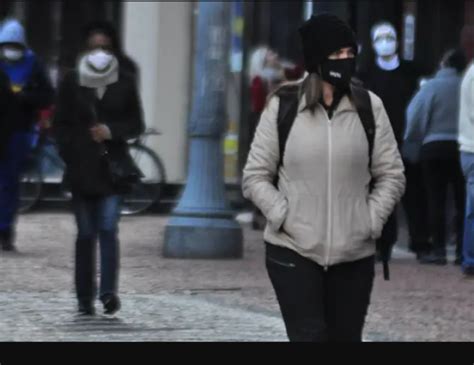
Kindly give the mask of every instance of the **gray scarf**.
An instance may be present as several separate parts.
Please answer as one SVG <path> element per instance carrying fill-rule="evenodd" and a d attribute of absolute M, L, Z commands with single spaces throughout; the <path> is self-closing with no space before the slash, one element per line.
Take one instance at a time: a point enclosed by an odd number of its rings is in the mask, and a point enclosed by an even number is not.
<path fill-rule="evenodd" d="M 102 98 L 104 94 L 107 87 L 108 86 L 115 83 L 119 81 L 119 65 L 118 60 L 114 57 L 111 65 L 107 71 L 102 73 L 96 71 L 91 67 L 87 61 L 87 55 L 80 58 L 78 64 L 79 82 L 80 86 L 90 88 L 97 89 L 99 98 Z"/>

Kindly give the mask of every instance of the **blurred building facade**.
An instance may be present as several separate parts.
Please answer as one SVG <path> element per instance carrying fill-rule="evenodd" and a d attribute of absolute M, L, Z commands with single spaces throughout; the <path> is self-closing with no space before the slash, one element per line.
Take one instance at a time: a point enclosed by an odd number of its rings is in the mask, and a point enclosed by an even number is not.
<path fill-rule="evenodd" d="M 163 159 L 170 184 L 181 185 L 186 180 L 187 150 L 187 123 L 190 110 L 193 66 L 195 2 L 154 2 L 87 0 L 75 1 L 43 0 L 39 1 L 2 1 L 2 7 L 25 23 L 31 45 L 50 67 L 53 82 L 58 79 L 62 71 L 73 66 L 79 45 L 80 29 L 90 20 L 105 19 L 114 23 L 121 32 L 125 50 L 141 67 L 141 88 L 147 125 L 162 131 L 163 135 L 149 140 L 150 145 Z M 229 96 L 228 100 L 229 132 L 222 147 L 226 155 L 226 181 L 230 184 L 238 184 L 246 153 L 244 149 L 248 144 L 248 99 L 246 74 L 249 52 L 258 45 L 265 44 L 275 49 L 282 57 L 298 63 L 302 61 L 297 30 L 302 21 L 312 14 L 327 11 L 335 13 L 348 21 L 357 31 L 362 48 L 361 63 L 373 56 L 370 41 L 370 30 L 373 24 L 381 20 L 388 20 L 394 23 L 401 36 L 401 53 L 404 58 L 418 62 L 428 75 L 434 71 L 443 52 L 448 48 L 459 44 L 462 30 L 466 25 L 474 25 L 474 2 L 467 0 L 441 0 L 421 1 L 407 0 L 311 1 L 296 0 L 290 1 L 232 1 L 233 20 L 229 27 L 232 33 L 232 46 L 229 57 Z"/>

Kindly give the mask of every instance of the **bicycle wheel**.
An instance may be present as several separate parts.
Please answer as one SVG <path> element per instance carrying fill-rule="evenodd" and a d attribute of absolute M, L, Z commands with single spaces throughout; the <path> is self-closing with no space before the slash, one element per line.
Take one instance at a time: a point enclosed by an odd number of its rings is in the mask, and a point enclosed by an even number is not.
<path fill-rule="evenodd" d="M 19 213 L 23 214 L 33 209 L 35 205 L 39 202 L 41 195 L 43 182 L 41 169 L 35 156 L 31 156 L 27 160 L 22 174 L 20 178 L 20 186 L 19 209 Z"/>
<path fill-rule="evenodd" d="M 165 171 L 162 163 L 160 159 L 150 148 L 140 145 L 130 145 L 129 150 L 134 162 L 144 175 L 138 184 L 134 185 L 131 192 L 124 196 L 121 213 L 124 215 L 133 215 L 145 212 L 148 209 L 156 202 L 160 200 L 163 185 L 166 180 Z"/>

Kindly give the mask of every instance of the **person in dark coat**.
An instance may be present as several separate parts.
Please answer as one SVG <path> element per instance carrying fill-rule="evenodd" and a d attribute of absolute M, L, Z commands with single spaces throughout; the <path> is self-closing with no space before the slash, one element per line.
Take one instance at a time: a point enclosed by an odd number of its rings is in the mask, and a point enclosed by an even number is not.
<path fill-rule="evenodd" d="M 15 224 L 19 206 L 20 178 L 26 159 L 32 147 L 35 126 L 38 121 L 38 115 L 40 110 L 50 105 L 54 97 L 54 92 L 45 68 L 39 60 L 36 54 L 28 47 L 23 26 L 16 19 L 8 19 L 0 23 L 0 70 L 7 76 L 10 87 L 9 110 L 8 115 L 3 122 L 3 155 L 0 161 L 0 246 L 3 251 L 16 251 L 15 242 Z"/>
<path fill-rule="evenodd" d="M 76 69 L 65 75 L 59 89 L 55 116 L 53 126 L 61 155 L 66 163 L 65 182 L 73 196 L 73 205 L 78 231 L 76 243 L 75 270 L 76 291 L 80 315 L 95 315 L 94 301 L 96 297 L 96 276 L 95 259 L 97 238 L 100 242 L 101 274 L 99 297 L 104 307 L 105 314 L 113 315 L 121 308 L 118 292 L 119 251 L 118 227 L 120 212 L 121 196 L 127 192 L 128 185 L 114 183 L 106 160 L 125 161 L 129 155 L 126 141 L 140 135 L 144 130 L 143 114 L 135 77 L 121 67 L 112 39 L 100 30 L 87 33 L 84 53 L 79 56 Z M 109 158 L 104 157 L 105 152 Z"/>
<path fill-rule="evenodd" d="M 366 65 L 362 65 L 358 73 L 358 78 L 363 82 L 365 87 L 372 91 L 381 98 L 386 108 L 400 151 L 402 146 L 406 122 L 406 110 L 411 99 L 415 92 L 421 71 L 413 62 L 402 60 L 398 53 L 398 35 L 393 25 L 387 22 L 382 22 L 375 25 L 372 29 L 372 42 L 377 57 Z M 407 182 L 406 192 L 402 202 L 406 214 L 410 241 L 410 249 L 417 254 L 418 258 L 430 250 L 430 240 L 428 228 L 428 218 L 427 198 L 425 194 L 421 166 L 404 159 Z M 383 234 L 377 245 L 379 247 L 393 247 L 398 238 L 398 222 L 396 213 L 394 213 L 385 226 Z"/>

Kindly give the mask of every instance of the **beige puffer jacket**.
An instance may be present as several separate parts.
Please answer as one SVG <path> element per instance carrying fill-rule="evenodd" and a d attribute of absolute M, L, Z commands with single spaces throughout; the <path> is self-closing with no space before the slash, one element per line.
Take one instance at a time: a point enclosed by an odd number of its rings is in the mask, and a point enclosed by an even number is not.
<path fill-rule="evenodd" d="M 273 97 L 263 113 L 253 142 L 243 177 L 243 194 L 261 210 L 268 220 L 263 239 L 269 243 L 291 249 L 325 267 L 366 258 L 375 254 L 375 240 L 380 237 L 384 225 L 402 197 L 405 187 L 404 169 L 392 128 L 382 102 L 374 93 L 370 94 L 376 125 L 376 130 L 371 171 L 369 171 L 369 147 L 365 132 L 355 107 L 348 96 L 344 96 L 330 121 L 325 109 L 320 105 L 313 116 L 310 111 L 302 111 L 305 106 L 305 98 L 301 101 L 300 110 L 288 138 L 282 167 L 279 172 L 278 190 L 273 185 L 279 159 L 279 151 L 277 121 L 279 98 Z M 373 176 L 375 183 L 374 188 L 369 195 L 369 185 Z"/>

